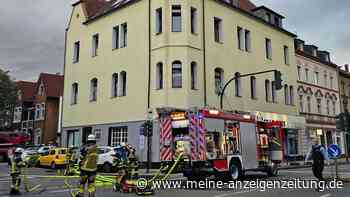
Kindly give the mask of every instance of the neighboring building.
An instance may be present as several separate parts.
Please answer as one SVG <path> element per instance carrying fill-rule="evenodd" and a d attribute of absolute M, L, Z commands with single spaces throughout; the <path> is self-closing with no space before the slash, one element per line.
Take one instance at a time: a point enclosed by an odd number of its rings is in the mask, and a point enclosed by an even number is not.
<path fill-rule="evenodd" d="M 344 112 L 349 111 L 350 107 L 350 79 L 349 66 L 350 65 L 346 64 L 343 70 L 339 68 L 339 80 L 340 102 L 340 106 L 341 112 Z M 350 134 L 348 134 L 344 133 L 345 143 L 347 147 L 347 152 L 346 152 L 349 156 L 350 150 Z"/>
<path fill-rule="evenodd" d="M 33 106 L 36 84 L 35 82 L 19 81 L 17 82 L 16 82 L 18 90 L 17 104 L 16 105 L 14 109 L 13 123 L 14 127 L 14 131 L 20 132 L 24 132 L 30 135 L 33 142 L 34 120 L 34 114 L 35 112 Z"/>
<path fill-rule="evenodd" d="M 157 121 L 159 109 L 179 109 L 186 110 L 196 107 L 220 108 L 219 93 L 225 82 L 236 75 L 275 69 L 283 73 L 284 89 L 276 92 L 272 73 L 237 80 L 225 91 L 224 110 L 248 112 L 258 116 L 261 121 L 283 120 L 285 124 L 285 134 L 291 133 L 284 148 L 286 155 L 298 155 L 300 149 L 298 143 L 298 131 L 304 128 L 305 120 L 299 117 L 296 102 L 297 73 L 294 52 L 294 39 L 295 35 L 283 29 L 283 16 L 265 7 L 257 7 L 248 0 L 233 1 L 199 0 L 150 1 L 142 0 L 113 0 L 107 1 L 81 0 L 74 4 L 66 34 L 65 75 L 63 114 L 63 127 L 62 140 L 64 145 L 80 145 L 85 142 L 89 133 L 97 134 L 99 144 L 115 145 L 125 141 L 136 146 L 141 158 L 144 162 L 146 152 L 139 144 L 140 125 L 146 120 L 148 112 L 151 108 Z M 156 124 L 154 131 L 152 161 L 159 161 L 159 128 Z"/>
<path fill-rule="evenodd" d="M 298 101 L 300 114 L 306 118 L 306 132 L 302 135 L 303 153 L 306 154 L 306 152 L 317 138 L 322 144 L 327 146 L 334 143 L 338 143 L 343 151 L 344 149 L 344 141 L 342 132 L 336 132 L 335 116 L 339 114 L 340 110 L 340 100 L 338 84 L 338 72 L 337 65 L 331 62 L 330 53 L 326 51 L 322 51 L 318 50 L 317 46 L 311 45 L 305 45 L 304 41 L 297 39 L 295 41 L 297 70 L 298 76 Z"/>
<path fill-rule="evenodd" d="M 45 144 L 56 143 L 58 130 L 59 126 L 59 119 L 60 99 L 63 93 L 63 85 L 64 77 L 60 75 L 54 74 L 41 73 L 38 80 L 36 84 L 34 100 L 33 105 L 35 110 L 34 117 L 34 144 Z"/>

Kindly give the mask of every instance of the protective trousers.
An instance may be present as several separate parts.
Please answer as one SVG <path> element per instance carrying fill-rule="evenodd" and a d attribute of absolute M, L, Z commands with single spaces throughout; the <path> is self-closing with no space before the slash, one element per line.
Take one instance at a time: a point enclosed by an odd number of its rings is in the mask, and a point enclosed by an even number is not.
<path fill-rule="evenodd" d="M 20 174 L 18 173 L 15 173 L 11 174 L 12 179 L 11 186 L 11 192 L 9 193 L 15 194 L 19 193 L 19 189 L 21 181 Z"/>
<path fill-rule="evenodd" d="M 318 162 L 314 162 L 312 166 L 312 170 L 314 175 L 319 181 L 323 181 L 323 173 L 324 165 L 324 161 L 320 161 Z"/>
<path fill-rule="evenodd" d="M 83 197 L 84 195 L 84 194 L 86 183 L 88 184 L 88 189 L 89 197 L 94 197 L 95 195 L 96 186 L 95 185 L 96 172 L 93 172 L 81 171 L 80 177 L 80 181 L 79 192 L 77 196 L 79 197 Z"/>

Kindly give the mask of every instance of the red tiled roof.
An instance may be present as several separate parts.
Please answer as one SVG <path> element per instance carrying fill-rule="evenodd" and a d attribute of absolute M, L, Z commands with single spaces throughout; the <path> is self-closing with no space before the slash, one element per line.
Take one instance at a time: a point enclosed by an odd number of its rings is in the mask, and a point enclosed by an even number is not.
<path fill-rule="evenodd" d="M 22 100 L 23 101 L 28 102 L 33 101 L 36 88 L 36 84 L 35 82 L 21 81 L 17 81 L 16 84 L 19 91 L 20 89 L 22 96 L 21 94 Z"/>
<path fill-rule="evenodd" d="M 41 73 L 38 80 L 36 88 L 37 91 L 41 82 L 43 82 L 45 90 L 45 93 L 47 97 L 55 97 L 57 98 L 63 95 L 64 77 L 61 75 L 51 74 L 45 73 Z"/>
<path fill-rule="evenodd" d="M 112 10 L 121 7 L 130 3 L 136 2 L 140 0 L 81 0 L 73 4 L 73 6 L 79 4 L 79 3 L 83 3 L 84 8 L 87 15 L 86 17 L 89 19 L 94 18 Z M 256 7 L 250 0 L 239 0 L 239 8 L 245 11 L 249 12 Z M 223 0 L 218 0 L 221 1 L 225 1 Z"/>

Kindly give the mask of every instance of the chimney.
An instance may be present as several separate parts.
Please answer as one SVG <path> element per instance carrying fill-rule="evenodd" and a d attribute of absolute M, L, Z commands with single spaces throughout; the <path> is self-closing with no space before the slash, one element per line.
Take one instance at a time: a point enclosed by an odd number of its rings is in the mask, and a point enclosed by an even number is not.
<path fill-rule="evenodd" d="M 349 72 L 349 66 L 350 65 L 346 64 L 344 66 L 346 72 Z"/>

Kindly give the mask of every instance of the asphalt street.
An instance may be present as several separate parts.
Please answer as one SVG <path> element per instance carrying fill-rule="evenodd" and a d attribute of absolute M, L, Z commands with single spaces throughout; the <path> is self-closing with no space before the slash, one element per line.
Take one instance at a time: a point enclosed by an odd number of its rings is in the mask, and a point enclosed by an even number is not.
<path fill-rule="evenodd" d="M 207 189 L 197 188 L 165 189 L 157 189 L 153 196 L 158 197 L 171 197 L 180 196 L 203 197 L 228 197 L 232 196 L 249 197 L 292 197 L 296 196 L 301 197 L 334 197 L 332 196 L 346 197 L 350 196 L 350 183 L 343 183 L 342 188 L 334 189 L 327 189 L 324 191 L 320 192 L 315 189 L 290 189 L 280 188 L 266 189 L 263 191 L 261 189 L 234 188 L 230 188 L 226 186 L 220 189 L 216 188 Z M 57 179 L 47 178 L 44 176 L 52 176 L 57 173 L 51 169 L 32 168 L 28 170 L 29 178 L 29 183 L 31 187 L 41 184 L 41 186 L 37 191 L 29 193 L 25 193 L 22 185 L 22 196 L 31 197 L 70 197 L 70 189 L 64 189 L 64 179 Z M 255 181 L 260 180 L 270 181 L 277 180 L 293 180 L 297 178 L 301 180 L 311 180 L 315 179 L 313 176 L 310 168 L 301 168 L 297 169 L 280 170 L 278 177 L 268 177 L 264 174 L 260 173 L 249 173 L 245 180 Z M 0 163 L 0 196 L 3 197 L 8 196 L 10 178 L 8 175 L 8 166 L 4 163 Z M 115 192 L 110 188 L 98 188 L 97 193 L 97 197 L 113 197 L 111 196 L 131 197 L 138 196 L 135 194 L 131 194 Z M 350 164 L 339 166 L 340 176 L 343 177 L 350 177 Z M 325 177 L 334 177 L 334 167 L 332 166 L 326 168 L 324 173 Z M 69 182 L 72 185 L 78 185 L 78 180 L 74 179 Z M 175 176 L 177 177 L 172 179 L 183 180 L 182 176 Z"/>

